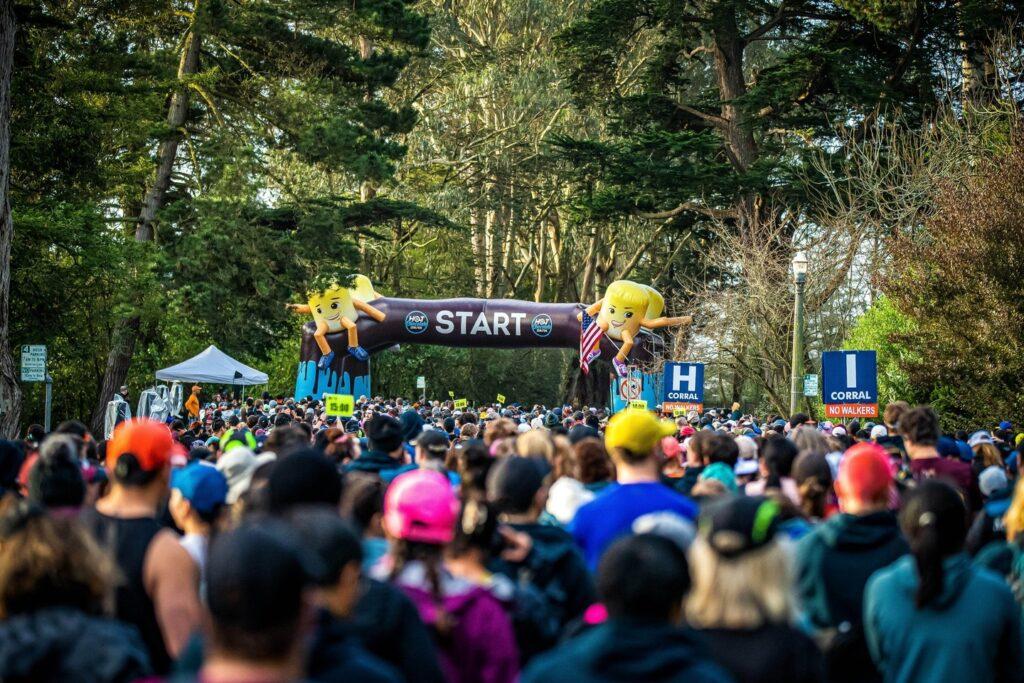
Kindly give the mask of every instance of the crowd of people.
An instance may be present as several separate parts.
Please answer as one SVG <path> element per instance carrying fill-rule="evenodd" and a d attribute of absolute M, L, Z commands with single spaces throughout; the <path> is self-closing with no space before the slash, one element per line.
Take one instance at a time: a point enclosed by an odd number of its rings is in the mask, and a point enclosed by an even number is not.
<path fill-rule="evenodd" d="M 1024 437 L 1009 421 L 970 433 L 942 434 L 932 408 L 891 403 L 878 421 L 816 422 L 807 415 L 752 417 L 738 406 L 664 420 L 648 410 L 499 405 L 457 410 L 451 401 L 416 402 L 360 397 L 352 417 L 328 416 L 320 400 L 264 396 L 200 403 L 196 391 L 184 419 L 124 421 L 102 442 L 76 421 L 48 433 L 33 425 L 23 441 L 0 441 L 0 681 L 21 681 L 271 683 L 293 681 L 484 683 L 599 682 L 1023 681 L 1024 496 L 1018 447 Z"/>

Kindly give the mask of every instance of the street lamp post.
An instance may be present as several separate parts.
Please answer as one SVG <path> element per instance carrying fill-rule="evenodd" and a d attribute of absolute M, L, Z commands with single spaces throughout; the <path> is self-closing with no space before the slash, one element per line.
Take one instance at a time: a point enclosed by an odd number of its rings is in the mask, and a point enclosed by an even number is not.
<path fill-rule="evenodd" d="M 792 261 L 792 269 L 795 287 L 794 316 L 794 324 L 791 367 L 791 383 L 790 416 L 796 413 L 802 390 L 800 384 L 802 369 L 804 340 L 803 335 L 803 301 L 804 287 L 808 265 L 807 255 L 802 251 L 798 251 Z"/>

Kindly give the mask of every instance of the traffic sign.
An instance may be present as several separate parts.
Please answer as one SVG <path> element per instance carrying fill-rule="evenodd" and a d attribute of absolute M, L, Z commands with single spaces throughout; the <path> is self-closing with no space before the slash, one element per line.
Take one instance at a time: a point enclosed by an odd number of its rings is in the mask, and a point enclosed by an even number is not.
<path fill-rule="evenodd" d="M 44 345 L 23 345 L 21 348 L 21 380 L 25 382 L 44 382 L 46 378 L 47 354 L 47 347 Z"/>
<path fill-rule="evenodd" d="M 327 416 L 345 417 L 352 416 L 354 409 L 354 397 L 351 395 L 329 394 L 324 394 L 325 410 Z"/>
<path fill-rule="evenodd" d="M 816 374 L 804 374 L 803 391 L 804 397 L 815 397 L 819 395 L 820 388 L 819 383 L 819 376 Z"/>
<path fill-rule="evenodd" d="M 425 389 L 426 387 L 425 376 L 416 376 L 416 389 Z"/>
<path fill-rule="evenodd" d="M 664 386 L 662 400 L 662 410 L 666 412 L 673 412 L 677 410 L 702 412 L 704 396 L 704 364 L 693 362 L 669 362 L 664 364 Z"/>
<path fill-rule="evenodd" d="M 857 418 L 878 416 L 877 353 L 873 350 L 857 350 L 855 351 L 827 351 L 822 354 L 822 368 L 823 400 L 826 416 L 832 418 Z"/>

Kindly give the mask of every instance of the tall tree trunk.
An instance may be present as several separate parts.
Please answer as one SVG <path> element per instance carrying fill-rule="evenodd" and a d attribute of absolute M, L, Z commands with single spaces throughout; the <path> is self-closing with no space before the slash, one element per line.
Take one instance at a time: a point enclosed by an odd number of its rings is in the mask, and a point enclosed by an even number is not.
<path fill-rule="evenodd" d="M 470 225 L 472 236 L 472 246 L 474 270 L 474 288 L 476 297 L 482 297 L 484 294 L 485 272 L 484 268 L 485 260 L 485 235 L 480 218 L 480 210 L 477 206 L 473 206 L 470 210 Z"/>
<path fill-rule="evenodd" d="M 3 410 L 0 420 L 0 434 L 9 439 L 17 436 L 21 410 L 21 393 L 9 341 L 9 303 L 11 268 L 11 250 L 14 228 L 12 219 L 9 194 L 10 180 L 10 143 L 11 85 L 16 24 L 14 12 L 14 0 L 0 0 L 0 400 Z"/>
<path fill-rule="evenodd" d="M 178 149 L 183 137 L 183 127 L 186 121 L 189 103 L 189 88 L 185 80 L 198 73 L 201 38 L 197 30 L 198 0 L 193 7 L 194 16 L 179 62 L 178 75 L 179 87 L 172 95 L 166 119 L 170 133 L 159 145 L 154 179 L 146 193 L 137 222 L 135 237 L 137 242 L 153 242 L 156 236 L 155 225 L 156 214 L 165 202 Z M 118 388 L 125 382 L 137 341 L 141 322 L 137 313 L 119 322 L 112 338 L 99 397 L 92 415 L 91 426 L 94 433 L 102 432 L 106 406 Z"/>

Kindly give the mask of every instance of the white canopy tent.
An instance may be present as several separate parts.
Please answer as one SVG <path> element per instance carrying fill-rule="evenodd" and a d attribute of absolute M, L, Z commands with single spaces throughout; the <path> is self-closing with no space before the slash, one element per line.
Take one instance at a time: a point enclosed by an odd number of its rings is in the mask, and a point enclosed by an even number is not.
<path fill-rule="evenodd" d="M 264 373 L 241 363 L 211 345 L 201 353 L 188 360 L 173 366 L 157 371 L 156 378 L 163 381 L 193 382 L 239 386 L 248 386 L 268 384 L 268 376 Z"/>

